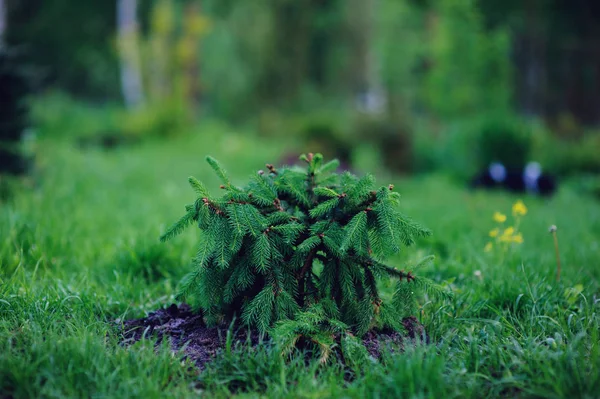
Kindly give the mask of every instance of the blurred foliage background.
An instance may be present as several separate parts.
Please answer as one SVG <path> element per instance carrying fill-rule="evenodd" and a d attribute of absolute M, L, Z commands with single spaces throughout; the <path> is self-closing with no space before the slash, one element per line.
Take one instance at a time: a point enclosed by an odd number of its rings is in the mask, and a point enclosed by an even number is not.
<path fill-rule="evenodd" d="M 33 120 L 50 131 L 83 137 L 83 143 L 100 144 L 109 147 L 150 137 L 168 137 L 194 130 L 189 126 L 216 119 L 290 144 L 296 153 L 311 150 L 338 157 L 348 163 L 367 163 L 399 174 L 443 170 L 463 179 L 493 161 L 522 165 L 525 161 L 538 160 L 546 170 L 565 176 L 600 172 L 600 112 L 600 3 L 592 0 L 145 0 L 54 0 L 1 0 L 3 46 L 22 55 L 22 63 L 33 71 L 30 80 L 36 92 L 32 104 Z"/>

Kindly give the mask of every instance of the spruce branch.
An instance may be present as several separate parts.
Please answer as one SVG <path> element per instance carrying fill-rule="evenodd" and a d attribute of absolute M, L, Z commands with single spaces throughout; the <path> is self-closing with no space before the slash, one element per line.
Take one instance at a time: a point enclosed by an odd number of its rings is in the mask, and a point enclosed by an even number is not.
<path fill-rule="evenodd" d="M 318 169 L 319 174 L 324 174 L 336 171 L 339 167 L 340 166 L 340 162 L 336 159 L 329 161 L 323 165 Z"/>
<path fill-rule="evenodd" d="M 208 198 L 209 196 L 208 190 L 206 188 L 203 184 L 194 177 L 190 176 L 188 179 L 190 185 L 200 198 Z"/>
<path fill-rule="evenodd" d="M 217 160 L 210 156 L 206 156 L 206 160 L 222 182 L 225 187 L 231 187 L 231 183 L 226 173 L 220 164 Z"/>
<path fill-rule="evenodd" d="M 299 291 L 298 296 L 299 306 L 304 306 L 305 302 L 306 292 L 306 275 L 312 267 L 313 261 L 317 251 L 317 247 L 312 248 L 307 256 L 303 266 L 299 273 L 297 278 L 298 282 Z"/>
<path fill-rule="evenodd" d="M 160 237 L 160 241 L 163 242 L 167 241 L 182 233 L 185 228 L 191 224 L 194 220 L 196 215 L 196 211 L 189 211 L 174 224 Z"/>

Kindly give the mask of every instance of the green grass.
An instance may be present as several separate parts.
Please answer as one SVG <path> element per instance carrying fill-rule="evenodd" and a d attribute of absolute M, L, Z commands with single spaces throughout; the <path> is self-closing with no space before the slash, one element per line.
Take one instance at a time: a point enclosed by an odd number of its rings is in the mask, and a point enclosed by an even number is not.
<path fill-rule="evenodd" d="M 38 141 L 38 171 L 14 197 L 0 207 L 0 397 L 166 397 L 229 396 L 232 392 L 241 396 L 304 397 L 598 397 L 600 390 L 600 204 L 565 187 L 551 200 L 524 198 L 529 211 L 520 224 L 525 243 L 504 252 L 483 253 L 494 210 L 509 213 L 516 196 L 465 191 L 440 175 L 392 181 L 403 196 L 404 211 L 433 230 L 434 236 L 419 243 L 391 262 L 400 267 L 415 265 L 423 256 L 434 253 L 437 261 L 418 272 L 452 288 L 455 298 L 442 302 L 423 297 L 419 317 L 431 336 L 431 345 L 419 345 L 402 354 L 387 354 L 382 362 L 371 365 L 353 379 L 338 365 L 323 366 L 297 358 L 286 362 L 268 345 L 252 349 L 233 347 L 200 374 L 163 345 L 155 351 L 153 342 L 141 342 L 127 349 L 119 345 L 118 322 L 172 303 L 180 278 L 188 271 L 196 234 L 191 231 L 166 245 L 158 242 L 160 233 L 183 212 L 183 206 L 194 198 L 186 177 L 194 174 L 216 192 L 219 186 L 203 159 L 208 153 L 218 158 L 238 182 L 270 162 L 276 162 L 283 144 L 230 133 L 222 126 L 214 124 L 166 142 L 156 140 L 111 152 L 78 149 L 66 139 Z M 557 224 L 564 273 L 560 283 L 556 283 L 554 248 L 547 230 L 551 224 Z M 382 281 L 384 292 L 390 293 L 392 285 Z"/>

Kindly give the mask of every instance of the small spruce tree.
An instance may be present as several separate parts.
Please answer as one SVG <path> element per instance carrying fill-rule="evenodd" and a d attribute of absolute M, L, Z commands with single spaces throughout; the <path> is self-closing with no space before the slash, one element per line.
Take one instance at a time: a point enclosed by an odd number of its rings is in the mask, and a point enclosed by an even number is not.
<path fill-rule="evenodd" d="M 180 298 L 195 299 L 203 311 L 207 323 L 216 324 L 237 314 L 245 322 L 279 338 L 285 350 L 291 350 L 301 337 L 308 338 L 317 344 L 325 360 L 337 338 L 341 346 L 351 352 L 359 348 L 351 337 L 360 336 L 375 327 L 402 330 L 402 318 L 415 307 L 415 287 L 439 290 L 431 281 L 385 264 L 383 259 L 400 251 L 401 247 L 413 244 L 416 238 L 429 235 L 429 231 L 398 211 L 399 196 L 392 185 L 374 190 L 374 177 L 369 174 L 359 178 L 347 172 L 336 174 L 339 163 L 335 160 L 325 163 L 320 153 L 301 156 L 307 168 L 291 167 L 277 169 L 272 165 L 254 175 L 244 189 L 234 186 L 219 163 L 209 156 L 207 160 L 222 182 L 223 196 L 213 198 L 202 183 L 190 176 L 189 182 L 199 197 L 194 203 L 186 206 L 186 214 L 160 237 L 162 241 L 173 238 L 191 224 L 197 224 L 200 229 L 199 246 L 194 261 L 195 269 L 183 280 Z M 391 303 L 383 303 L 379 296 L 377 278 L 391 277 L 398 280 L 398 286 Z"/>

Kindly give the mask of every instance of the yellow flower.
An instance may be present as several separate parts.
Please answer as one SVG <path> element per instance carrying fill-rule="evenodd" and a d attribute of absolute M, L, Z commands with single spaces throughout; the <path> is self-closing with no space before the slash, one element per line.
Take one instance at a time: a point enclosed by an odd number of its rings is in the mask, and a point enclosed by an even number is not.
<path fill-rule="evenodd" d="M 488 242 L 485 246 L 484 248 L 484 252 L 490 252 L 492 250 L 493 246 L 494 245 L 490 242 Z"/>
<path fill-rule="evenodd" d="M 509 237 L 513 235 L 514 233 L 514 229 L 513 227 L 509 227 L 505 229 L 502 235 L 504 237 Z"/>
<path fill-rule="evenodd" d="M 499 230 L 500 229 L 496 228 L 494 229 L 489 232 L 489 236 L 493 238 L 498 236 L 499 232 Z"/>
<path fill-rule="evenodd" d="M 495 212 L 493 216 L 493 220 L 499 223 L 502 223 L 506 221 L 506 215 L 503 214 L 499 212 Z"/>
<path fill-rule="evenodd" d="M 499 239 L 502 242 L 512 242 L 513 240 L 514 229 L 513 227 L 509 227 L 505 229 Z"/>
<path fill-rule="evenodd" d="M 512 241 L 518 244 L 522 244 L 523 242 L 523 238 L 521 233 L 515 234 L 517 235 L 512 236 Z"/>
<path fill-rule="evenodd" d="M 514 216 L 521 216 L 526 214 L 527 212 L 527 208 L 524 203 L 520 200 L 518 200 L 512 207 L 512 212 Z"/>

